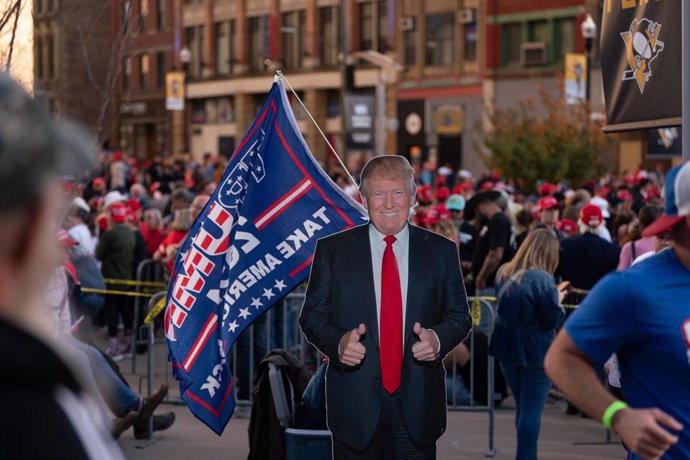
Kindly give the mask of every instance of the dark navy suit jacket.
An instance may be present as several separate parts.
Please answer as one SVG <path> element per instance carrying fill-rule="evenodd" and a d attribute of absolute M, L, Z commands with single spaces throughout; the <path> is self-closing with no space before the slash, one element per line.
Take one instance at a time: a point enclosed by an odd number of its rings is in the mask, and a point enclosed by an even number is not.
<path fill-rule="evenodd" d="M 353 449 L 365 449 L 373 439 L 380 416 L 383 392 L 379 354 L 379 333 L 368 224 L 318 240 L 305 300 L 300 319 L 300 325 L 308 340 L 329 358 L 326 389 L 329 429 L 338 440 Z M 400 394 L 405 421 L 412 438 L 420 448 L 431 447 L 446 429 L 445 371 L 441 359 L 466 337 L 472 325 L 456 246 L 451 240 L 410 224 L 409 255 L 409 272 L 404 350 Z M 362 363 L 356 367 L 341 366 L 338 356 L 339 341 L 345 333 L 357 327 L 362 322 L 368 330 L 361 340 L 367 351 Z M 435 362 L 419 362 L 412 357 L 412 345 L 420 339 L 412 332 L 415 321 L 436 332 L 441 345 L 439 357 Z"/>

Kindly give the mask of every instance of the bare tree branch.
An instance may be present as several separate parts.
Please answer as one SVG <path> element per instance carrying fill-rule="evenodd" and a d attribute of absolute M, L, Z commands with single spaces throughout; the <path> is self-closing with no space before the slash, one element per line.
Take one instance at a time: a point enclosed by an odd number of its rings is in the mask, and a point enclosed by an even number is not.
<path fill-rule="evenodd" d="M 6 64 L 6 72 L 9 73 L 11 68 L 11 64 L 14 45 L 16 34 L 17 27 L 18 25 L 21 7 L 21 0 L 17 0 L 14 6 L 14 23 L 10 40 L 8 56 Z"/>

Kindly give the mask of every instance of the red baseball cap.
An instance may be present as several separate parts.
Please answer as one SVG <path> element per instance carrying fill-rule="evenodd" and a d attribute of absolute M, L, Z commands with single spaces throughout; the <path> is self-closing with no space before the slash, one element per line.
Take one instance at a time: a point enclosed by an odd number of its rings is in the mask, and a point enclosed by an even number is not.
<path fill-rule="evenodd" d="M 560 219 L 556 224 L 556 229 L 560 231 L 573 234 L 578 232 L 578 228 L 577 223 L 569 219 Z"/>
<path fill-rule="evenodd" d="M 604 220 L 603 215 L 601 210 L 598 206 L 591 204 L 587 204 L 581 209 L 580 216 L 580 220 L 591 228 L 595 228 L 602 224 Z"/>
<path fill-rule="evenodd" d="M 555 184 L 549 183 L 543 183 L 539 188 L 539 192 L 541 196 L 545 196 L 550 195 L 557 192 L 559 187 Z"/>
<path fill-rule="evenodd" d="M 102 177 L 96 177 L 93 181 L 93 188 L 96 189 L 102 189 L 106 187 L 106 182 L 104 178 Z"/>
<path fill-rule="evenodd" d="M 440 202 L 443 202 L 447 200 L 450 195 L 450 190 L 446 187 L 439 187 L 436 191 L 435 196 L 436 200 Z"/>
<path fill-rule="evenodd" d="M 540 198 L 537 205 L 537 210 L 541 211 L 553 208 L 558 208 L 559 204 L 557 200 L 552 195 L 547 195 Z"/>
<path fill-rule="evenodd" d="M 425 217 L 424 222 L 428 225 L 434 225 L 438 223 L 443 220 L 450 220 L 451 216 L 449 211 L 443 206 L 437 206 L 428 211 Z"/>
<path fill-rule="evenodd" d="M 134 212 L 139 211 L 142 207 L 140 202 L 136 199 L 130 199 L 125 202 L 126 206 L 130 211 Z"/>
<path fill-rule="evenodd" d="M 115 202 L 110 207 L 110 215 L 113 221 L 117 223 L 122 223 L 126 220 L 128 212 L 126 206 L 121 202 Z"/>
<path fill-rule="evenodd" d="M 426 185 L 423 185 L 417 188 L 417 197 L 418 201 L 423 202 L 431 202 L 432 200 L 432 190 L 430 186 Z"/>

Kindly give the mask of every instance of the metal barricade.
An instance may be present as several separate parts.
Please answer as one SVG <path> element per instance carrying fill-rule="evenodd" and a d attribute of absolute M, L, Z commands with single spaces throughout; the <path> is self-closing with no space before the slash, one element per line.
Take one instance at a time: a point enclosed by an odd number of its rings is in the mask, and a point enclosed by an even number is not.
<path fill-rule="evenodd" d="M 137 296 L 134 301 L 133 330 L 138 332 L 132 335 L 132 341 L 131 345 L 132 353 L 132 366 L 131 373 L 136 375 L 137 351 L 137 346 L 147 346 L 148 342 L 148 337 L 141 337 L 138 331 L 142 320 L 145 315 L 141 315 L 143 298 Z M 137 266 L 137 272 L 136 281 L 140 283 L 142 282 L 164 282 L 164 268 L 162 264 L 151 259 L 145 259 Z M 142 292 L 143 288 L 142 284 L 137 284 L 135 287 L 136 292 Z"/>
<path fill-rule="evenodd" d="M 477 339 L 477 328 L 480 324 L 484 324 L 488 327 L 486 339 L 490 339 L 494 327 L 495 317 L 494 304 L 485 298 L 473 297 L 468 299 L 471 308 L 473 328 L 465 342 L 471 353 L 470 360 L 464 365 L 469 365 L 469 393 L 466 401 L 457 401 L 458 385 L 464 385 L 463 381 L 459 378 L 457 358 L 454 350 L 452 356 L 452 371 L 447 375 L 452 378 L 450 388 L 446 388 L 447 394 L 450 390 L 451 399 L 447 409 L 453 411 L 486 412 L 488 416 L 488 446 L 485 455 L 492 458 L 495 454 L 494 437 L 495 428 L 494 415 L 496 394 L 495 393 L 495 359 L 487 353 L 486 398 L 486 404 L 478 404 L 475 397 L 477 388 L 475 381 L 477 376 L 476 368 L 477 364 Z M 481 321 L 488 316 L 488 321 Z"/>

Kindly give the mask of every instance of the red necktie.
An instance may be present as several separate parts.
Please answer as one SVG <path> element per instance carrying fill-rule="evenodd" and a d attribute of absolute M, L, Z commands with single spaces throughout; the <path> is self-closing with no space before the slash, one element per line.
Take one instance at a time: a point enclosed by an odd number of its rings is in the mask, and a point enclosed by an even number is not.
<path fill-rule="evenodd" d="M 392 395 L 400 386 L 403 351 L 402 330 L 402 299 L 400 279 L 395 255 L 393 251 L 393 243 L 397 240 L 393 235 L 387 235 L 384 239 L 387 244 L 383 258 L 381 280 L 380 337 L 380 359 L 382 372 L 383 386 Z"/>

